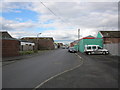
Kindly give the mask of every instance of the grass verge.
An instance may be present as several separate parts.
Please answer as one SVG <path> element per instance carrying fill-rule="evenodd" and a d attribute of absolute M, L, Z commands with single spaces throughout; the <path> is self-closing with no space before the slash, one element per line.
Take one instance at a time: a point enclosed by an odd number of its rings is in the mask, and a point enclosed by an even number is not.
<path fill-rule="evenodd" d="M 26 55 L 36 53 L 38 52 L 30 51 L 20 51 L 20 53 L 19 51 L 20 55 Z"/>

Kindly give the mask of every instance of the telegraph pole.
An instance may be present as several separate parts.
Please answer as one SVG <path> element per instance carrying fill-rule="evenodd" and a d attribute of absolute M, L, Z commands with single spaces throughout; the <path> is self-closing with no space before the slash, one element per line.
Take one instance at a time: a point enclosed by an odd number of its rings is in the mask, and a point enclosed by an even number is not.
<path fill-rule="evenodd" d="M 80 38 L 80 29 L 78 29 L 78 41 Z"/>
<path fill-rule="evenodd" d="M 80 33 L 80 29 L 78 29 L 78 52 L 79 50 L 79 45 Z"/>
<path fill-rule="evenodd" d="M 37 52 L 39 49 L 39 37 L 38 36 L 42 33 L 38 33 L 37 36 Z"/>

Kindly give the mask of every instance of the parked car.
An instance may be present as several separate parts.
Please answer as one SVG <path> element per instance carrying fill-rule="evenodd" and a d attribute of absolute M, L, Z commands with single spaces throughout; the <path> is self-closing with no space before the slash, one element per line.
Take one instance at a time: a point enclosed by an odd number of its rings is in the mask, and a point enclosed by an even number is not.
<path fill-rule="evenodd" d="M 106 55 L 110 53 L 109 52 L 107 49 L 103 49 L 101 46 L 97 45 L 85 45 L 84 53 L 89 54 L 87 55 L 94 54 L 102 54 Z"/>
<path fill-rule="evenodd" d="M 66 47 L 64 46 L 62 46 L 62 49 L 66 49 Z"/>
<path fill-rule="evenodd" d="M 69 46 L 67 46 L 66 49 L 69 49 Z"/>
<path fill-rule="evenodd" d="M 68 52 L 75 53 L 77 52 L 75 48 L 73 47 L 69 47 Z"/>

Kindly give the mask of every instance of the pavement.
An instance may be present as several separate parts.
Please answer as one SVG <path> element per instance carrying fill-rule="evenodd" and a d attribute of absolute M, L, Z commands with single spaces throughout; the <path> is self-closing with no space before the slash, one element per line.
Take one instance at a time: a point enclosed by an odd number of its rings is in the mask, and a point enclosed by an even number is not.
<path fill-rule="evenodd" d="M 3 62 L 6 61 L 10 61 L 22 59 L 31 57 L 41 54 L 45 52 L 49 51 L 51 50 L 41 50 L 43 51 L 38 51 L 38 53 L 29 54 L 17 56 L 11 57 L 7 57 L 3 58 L 2 62 L 3 60 Z"/>
<path fill-rule="evenodd" d="M 0 62 L 3 64 L 0 64 L 0 67 L 3 66 L 13 63 L 17 61 L 29 58 L 34 57 L 39 55 L 44 54 L 49 51 L 52 51 L 50 50 L 41 50 L 43 51 L 38 51 L 38 53 L 29 54 L 17 56 L 12 57 L 8 57 L 2 58 Z"/>
<path fill-rule="evenodd" d="M 116 56 L 106 55 L 86 55 L 81 53 L 77 53 L 83 60 L 83 64 L 77 68 L 73 70 L 67 72 L 57 76 L 49 80 L 39 87 L 40 88 L 110 88 L 116 90 L 114 89 L 118 89 L 118 62 L 119 64 L 118 59 L 120 58 Z"/>

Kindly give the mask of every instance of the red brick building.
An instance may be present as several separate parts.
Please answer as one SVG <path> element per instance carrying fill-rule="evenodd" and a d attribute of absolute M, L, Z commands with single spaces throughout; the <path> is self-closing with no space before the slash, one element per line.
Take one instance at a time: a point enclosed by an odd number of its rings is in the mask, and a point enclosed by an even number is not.
<path fill-rule="evenodd" d="M 35 44 L 35 49 L 38 50 L 50 50 L 55 48 L 54 45 L 54 41 L 52 37 L 38 37 L 40 38 L 34 37 L 23 37 L 25 38 L 21 38 L 21 40 L 25 40 L 28 41 L 36 43 Z"/>
<path fill-rule="evenodd" d="M 2 43 L 2 49 L 1 47 L 2 51 L 1 49 L 2 53 L 2 57 L 6 57 L 17 56 L 19 55 L 19 48 L 20 42 L 16 39 L 11 36 L 8 32 L 4 31 L 2 32 L 0 32 L 0 43 Z"/>
<path fill-rule="evenodd" d="M 76 40 L 70 43 L 70 47 L 74 47 L 74 45 L 78 45 L 77 44 L 80 40 L 81 39 L 77 40 Z"/>

